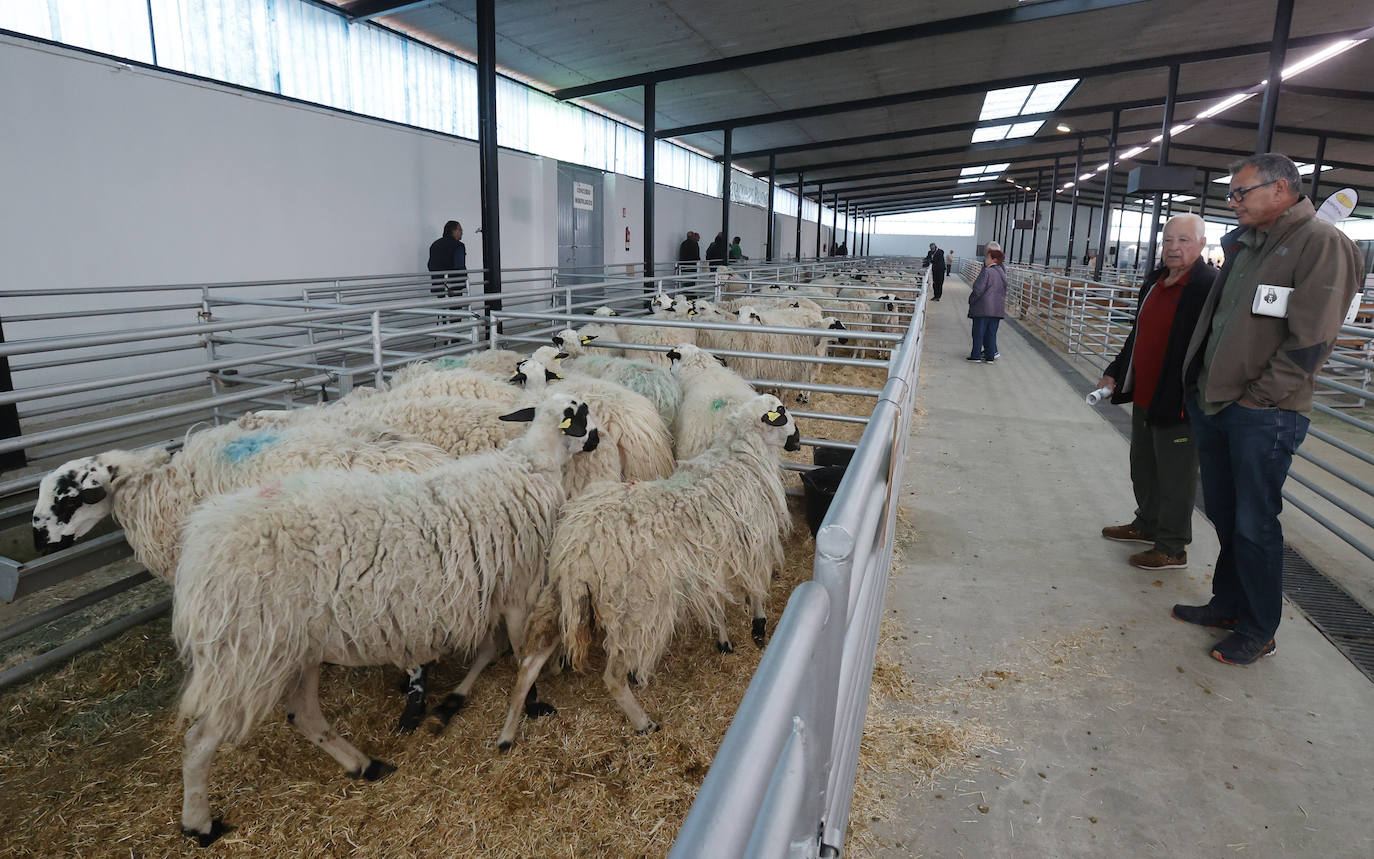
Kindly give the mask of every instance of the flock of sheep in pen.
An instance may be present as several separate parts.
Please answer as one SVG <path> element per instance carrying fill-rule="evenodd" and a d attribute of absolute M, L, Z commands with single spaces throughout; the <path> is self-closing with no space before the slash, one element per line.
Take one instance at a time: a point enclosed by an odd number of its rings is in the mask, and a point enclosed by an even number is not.
<path fill-rule="evenodd" d="M 765 643 L 765 600 L 791 524 L 780 468 L 781 453 L 801 446 L 797 422 L 777 395 L 757 392 L 746 378 L 791 382 L 804 403 L 818 365 L 787 356 L 817 357 L 903 309 L 906 299 L 861 280 L 827 278 L 799 288 L 781 288 L 717 303 L 659 294 L 647 319 L 740 324 L 724 329 L 628 324 L 605 307 L 581 330 L 564 329 L 530 356 L 497 349 L 403 367 L 382 389 L 360 388 L 331 405 L 248 413 L 235 422 L 190 434 L 181 449 L 116 450 L 68 462 L 44 478 L 33 520 L 35 542 L 44 551 L 65 547 L 112 514 L 139 561 L 174 587 L 172 631 L 188 673 L 178 710 L 185 723 L 182 830 L 205 847 L 228 830 L 210 811 L 207 789 L 211 761 L 220 744 L 241 742 L 284 699 L 290 724 L 356 778 L 379 780 L 395 768 L 360 751 L 332 730 L 317 701 L 321 664 L 408 667 L 407 700 L 399 729 L 412 731 L 430 713 L 445 724 L 462 708 L 481 670 L 510 649 L 519 671 L 497 747 L 510 748 L 521 718 L 555 712 L 538 698 L 535 679 L 556 652 L 575 670 L 586 669 L 594 646 L 605 650 L 604 684 L 638 733 L 658 730 L 630 688 L 649 681 L 678 624 L 694 621 L 713 630 L 720 651 L 731 652 L 726 610 L 743 600 L 751 615 L 754 642 Z M 467 676 L 432 712 L 425 705 L 426 664 L 453 655 L 472 656 Z M 816 334 L 750 332 L 759 326 L 816 329 Z M 721 360 L 712 349 L 777 355 Z M 596 340 L 647 349 L 598 348 Z"/>

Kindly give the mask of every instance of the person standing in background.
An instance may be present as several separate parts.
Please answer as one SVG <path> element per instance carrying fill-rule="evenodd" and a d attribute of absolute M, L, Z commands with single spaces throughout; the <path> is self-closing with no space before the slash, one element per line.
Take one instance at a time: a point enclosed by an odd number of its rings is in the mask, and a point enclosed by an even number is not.
<path fill-rule="evenodd" d="M 717 235 L 708 247 L 705 256 L 707 262 L 713 270 L 718 267 L 725 264 L 728 251 L 725 234 L 719 231 Z"/>
<path fill-rule="evenodd" d="M 743 254 L 741 243 L 741 237 L 735 236 L 729 248 L 729 260 L 732 262 L 738 260 L 746 260 L 749 258 Z"/>
<path fill-rule="evenodd" d="M 966 360 L 993 363 L 1000 354 L 997 344 L 997 333 L 1001 319 L 1005 315 L 1006 275 L 1003 264 L 1004 254 L 1001 250 L 991 249 L 986 251 L 985 266 L 971 287 L 968 316 L 972 321 L 972 351 Z"/>
<path fill-rule="evenodd" d="M 1102 537 L 1120 542 L 1148 544 L 1152 548 L 1129 557 L 1131 565 L 1146 570 L 1186 568 L 1196 487 L 1197 455 L 1191 427 L 1184 411 L 1183 364 L 1185 351 L 1217 272 L 1201 258 L 1205 242 L 1204 223 L 1195 213 L 1172 217 L 1165 226 L 1162 253 L 1164 266 L 1147 275 L 1140 289 L 1134 323 L 1120 353 L 1105 369 L 1097 387 L 1113 390 L 1112 403 L 1133 403 L 1129 458 L 1131 482 L 1137 506 L 1133 520 L 1129 524 L 1103 527 Z"/>
<path fill-rule="evenodd" d="M 695 271 L 701 259 L 699 244 L 699 234 L 693 231 L 688 231 L 684 240 L 680 245 L 678 253 L 679 272 L 687 270 Z"/>
<path fill-rule="evenodd" d="M 1317 373 L 1333 349 L 1349 305 L 1364 275 L 1363 258 L 1357 246 L 1334 226 L 1316 217 L 1312 202 L 1301 194 L 1302 183 L 1295 164 L 1282 154 L 1257 154 L 1233 165 L 1227 202 L 1241 225 L 1222 239 L 1226 260 L 1202 308 L 1185 355 L 1185 405 L 1196 436 L 1206 514 L 1216 530 L 1221 547 L 1213 577 L 1211 601 L 1202 605 L 1174 605 L 1173 616 L 1183 622 L 1230 631 L 1210 649 L 1211 657 L 1228 664 L 1247 665 L 1275 652 L 1283 604 L 1282 490 L 1293 456 L 1307 433 Z"/>
<path fill-rule="evenodd" d="M 944 253 L 946 265 L 946 276 L 952 273 L 953 261 L 953 253 L 947 250 Z"/>
<path fill-rule="evenodd" d="M 934 242 L 929 245 L 929 251 L 924 260 L 924 265 L 931 267 L 932 281 L 932 296 L 934 301 L 941 301 L 944 280 L 946 272 L 944 253 Z"/>
<path fill-rule="evenodd" d="M 430 245 L 429 250 L 427 268 L 431 273 L 443 272 L 451 274 L 434 274 L 431 278 L 431 293 L 443 297 L 458 297 L 465 293 L 467 284 L 466 265 L 466 250 L 462 240 L 463 230 L 461 224 L 455 220 L 445 222 L 441 236 Z"/>

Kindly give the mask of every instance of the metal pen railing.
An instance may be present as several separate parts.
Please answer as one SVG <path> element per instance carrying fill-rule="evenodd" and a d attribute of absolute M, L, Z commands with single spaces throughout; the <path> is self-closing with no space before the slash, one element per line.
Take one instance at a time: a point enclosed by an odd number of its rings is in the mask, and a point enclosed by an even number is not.
<path fill-rule="evenodd" d="M 896 525 L 896 511 L 922 353 L 927 281 L 916 299 L 905 337 L 889 362 L 889 377 L 817 536 L 813 579 L 794 589 L 771 641 L 673 847 L 670 857 L 836 856 L 844 843 Z"/>
<path fill-rule="evenodd" d="M 1332 425 L 1324 428 L 1319 420 L 1307 433 L 1319 445 L 1299 447 L 1289 478 L 1307 492 L 1296 491 L 1290 483 L 1282 497 L 1355 551 L 1374 561 L 1374 500 L 1374 483 L 1351 469 L 1374 464 L 1374 327 L 1374 292 L 1366 287 L 1358 324 L 1342 326 L 1334 351 L 1316 377 L 1314 411 Z M 1105 365 L 1118 355 L 1134 321 L 1139 284 L 1125 285 L 1070 278 L 1036 266 L 1008 266 L 1008 313 L 1018 317 L 1023 326 L 1063 352 Z M 960 273 L 971 283 L 983 266 L 974 260 L 961 260 Z M 1354 443 L 1333 433 L 1337 425 L 1354 434 Z M 1343 456 L 1355 461 L 1349 468 L 1337 464 Z"/>

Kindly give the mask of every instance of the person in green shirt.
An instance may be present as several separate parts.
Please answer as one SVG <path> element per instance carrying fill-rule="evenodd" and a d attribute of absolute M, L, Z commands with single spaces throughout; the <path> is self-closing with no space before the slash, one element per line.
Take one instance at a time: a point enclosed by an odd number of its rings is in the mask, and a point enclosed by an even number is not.
<path fill-rule="evenodd" d="M 1281 493 L 1293 456 L 1307 433 L 1316 375 L 1331 352 L 1364 270 L 1360 249 L 1333 225 L 1315 217 L 1314 205 L 1301 194 L 1301 181 L 1294 162 L 1281 154 L 1254 155 L 1234 165 L 1227 202 L 1241 225 L 1221 240 L 1227 259 L 1202 307 L 1184 358 L 1185 405 L 1196 439 L 1206 514 L 1217 531 L 1221 550 L 1214 571 L 1211 601 L 1203 605 L 1175 605 L 1172 615 L 1185 622 L 1230 632 L 1210 650 L 1212 657 L 1229 664 L 1248 664 L 1275 652 L 1282 607 L 1283 532 L 1280 523 Z"/>
<path fill-rule="evenodd" d="M 748 257 L 743 255 L 741 244 L 741 237 L 735 236 L 728 250 L 728 257 L 730 261 L 739 260 L 743 259 L 747 261 Z"/>

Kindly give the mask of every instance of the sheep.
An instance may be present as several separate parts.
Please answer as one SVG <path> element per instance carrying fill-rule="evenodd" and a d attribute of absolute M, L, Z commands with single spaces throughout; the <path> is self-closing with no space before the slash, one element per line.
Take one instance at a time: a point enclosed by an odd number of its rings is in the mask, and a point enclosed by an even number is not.
<path fill-rule="evenodd" d="M 732 408 L 756 396 L 756 392 L 740 375 L 724 366 L 711 353 L 690 344 L 681 344 L 667 354 L 673 363 L 673 373 L 682 385 L 683 401 L 673 435 L 677 459 L 691 459 L 712 445 Z"/>
<path fill-rule="evenodd" d="M 180 552 L 179 534 L 185 517 L 194 506 L 209 497 L 259 483 L 272 476 L 288 474 L 308 468 L 326 468 L 373 473 L 426 470 L 451 461 L 447 453 L 432 445 L 378 427 L 313 424 L 272 431 L 251 432 L 231 424 L 190 434 L 176 455 L 160 447 L 136 451 L 114 450 L 69 461 L 43 477 L 32 519 L 35 547 L 44 552 L 68 547 L 110 514 L 120 524 L 137 560 L 160 579 L 172 584 Z"/>
<path fill-rule="evenodd" d="M 583 326 L 580 331 L 582 335 L 608 342 L 626 342 L 623 327 L 610 322 L 594 322 Z M 598 352 L 609 357 L 624 357 L 624 349 L 616 347 L 600 347 Z M 618 312 L 607 306 L 600 306 L 592 314 L 597 317 L 616 317 Z"/>
<path fill-rule="evenodd" d="M 586 326 L 581 332 L 565 329 L 552 336 L 555 346 L 569 356 L 561 365 L 567 373 L 588 375 L 618 384 L 640 394 L 653 403 L 666 427 L 673 426 L 682 398 L 681 388 L 668 370 L 646 361 L 617 357 L 588 351 L 587 346 L 599 336 L 586 332 L 593 326 Z"/>
<path fill-rule="evenodd" d="M 793 334 L 759 334 L 752 335 L 755 350 L 779 354 L 823 356 L 830 342 L 846 343 L 847 340 L 837 335 L 817 336 Z M 763 311 L 761 315 L 765 325 L 777 327 L 814 328 L 825 331 L 842 330 L 846 327 L 835 318 L 822 316 L 821 311 L 807 307 L 798 302 L 790 306 Z M 762 359 L 759 373 L 762 378 L 783 382 L 803 382 L 814 385 L 820 366 L 812 362 L 787 361 L 775 359 Z M 795 395 L 798 402 L 807 403 L 810 398 L 810 390 L 802 390 Z"/>
<path fill-rule="evenodd" d="M 595 635 L 608 655 L 602 679 L 638 734 L 659 729 L 642 709 L 627 684 L 627 675 L 647 684 L 668 645 L 678 619 L 691 615 L 715 625 L 721 651 L 733 651 L 724 627 L 724 604 L 742 589 L 755 613 L 751 633 L 757 645 L 763 646 L 766 621 L 763 613 L 770 577 L 783 563 L 782 538 L 792 523 L 779 470 L 780 451 L 800 449 L 796 423 L 776 398 L 765 394 L 746 401 L 731 412 L 726 428 L 710 449 L 683 463 L 669 479 L 643 483 L 602 485 L 564 506 L 550 544 L 548 569 L 526 625 L 514 695 L 524 696 L 544 663 L 561 643 L 573 668 L 584 671 Z M 521 712 L 513 702 L 498 740 L 498 750 L 511 748 Z M 661 525 L 674 523 L 673 539 L 662 539 Z"/>
<path fill-rule="evenodd" d="M 366 755 L 335 733 L 319 709 L 319 665 L 411 665 L 478 646 L 503 619 L 515 645 L 521 647 L 527 599 L 543 574 L 545 553 L 564 494 L 558 477 L 570 456 L 595 449 L 600 436 L 586 404 L 567 394 L 553 394 L 538 406 L 506 415 L 507 420 L 531 423 L 525 433 L 508 446 L 417 474 L 364 475 L 318 470 L 208 500 L 189 517 L 173 607 L 172 632 L 189 671 L 178 706 L 182 723 L 191 723 L 184 737 L 182 831 L 206 847 L 228 830 L 211 813 L 206 790 L 213 756 L 222 742 L 241 743 L 274 705 L 286 697 L 289 721 L 301 734 L 332 756 L 351 777 L 377 781 L 396 768 Z"/>
<path fill-rule="evenodd" d="M 427 470 L 452 461 L 447 453 L 436 446 L 384 429 L 353 425 L 304 424 L 256 433 L 232 424 L 191 434 L 177 455 L 160 448 L 133 451 L 115 450 L 67 462 L 42 479 L 33 518 L 34 543 L 39 552 L 66 548 L 110 514 L 120 524 L 137 560 L 161 580 L 173 585 L 181 550 L 181 532 L 187 514 L 204 499 L 308 468 L 324 468 L 372 473 Z M 423 716 L 427 670 L 422 666 L 411 666 L 406 686 L 407 704 L 397 725 L 400 732 L 412 732 Z"/>
<path fill-rule="evenodd" d="M 508 353 L 515 358 L 504 366 L 490 371 L 461 366 L 447 367 L 437 363 L 426 366 L 426 361 L 409 365 L 393 377 L 385 395 L 411 398 L 440 395 L 477 398 L 500 402 L 513 402 L 521 397 L 519 389 L 509 384 L 509 377 L 524 356 Z M 501 353 L 503 361 L 508 354 L 504 350 L 492 350 Z M 487 351 L 484 356 L 493 354 Z"/>
<path fill-rule="evenodd" d="M 623 327 L 624 343 L 670 347 L 682 342 L 696 343 L 697 329 L 640 325 L 627 325 Z M 672 298 L 660 292 L 653 298 L 653 311 L 647 319 L 680 321 L 692 314 L 689 300 L 680 296 Z M 635 357 L 666 368 L 669 363 L 664 351 L 648 350 L 626 350 L 627 355 L 633 353 Z"/>
<path fill-rule="evenodd" d="M 481 372 L 502 375 L 510 373 L 517 363 L 525 359 L 526 355 L 511 350 L 499 349 L 489 349 L 480 351 L 475 351 L 453 358 L 455 368 L 461 368 Z"/>

